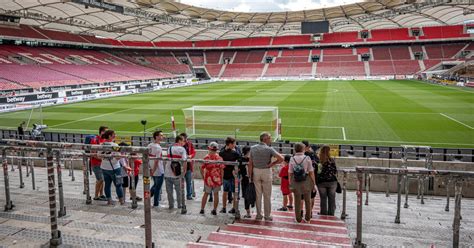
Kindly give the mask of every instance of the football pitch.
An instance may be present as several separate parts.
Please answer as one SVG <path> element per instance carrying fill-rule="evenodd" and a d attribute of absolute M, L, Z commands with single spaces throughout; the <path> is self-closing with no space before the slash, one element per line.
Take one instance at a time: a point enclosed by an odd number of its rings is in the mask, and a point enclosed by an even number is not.
<path fill-rule="evenodd" d="M 359 81 L 255 81 L 214 83 L 111 98 L 44 108 L 41 114 L 38 110 L 33 111 L 29 129 L 33 123 L 38 123 L 41 117 L 49 127 L 46 131 L 61 132 L 96 133 L 99 125 L 106 125 L 115 130 L 122 136 L 143 135 L 143 127 L 139 121 L 143 119 L 147 120 L 147 132 L 152 132 L 156 129 L 171 130 L 170 116 L 174 114 L 178 131 L 185 131 L 183 109 L 196 105 L 209 106 L 267 106 L 278 107 L 282 125 L 282 139 L 293 141 L 309 140 L 314 143 L 344 144 L 386 145 L 395 146 L 403 144 L 412 145 L 427 145 L 435 147 L 474 147 L 474 90 L 470 89 L 427 84 L 422 82 L 407 80 L 373 81 L 361 80 Z M 15 128 L 23 121 L 28 121 L 30 110 L 0 114 L 0 128 Z M 268 130 L 255 130 L 256 134 Z"/>

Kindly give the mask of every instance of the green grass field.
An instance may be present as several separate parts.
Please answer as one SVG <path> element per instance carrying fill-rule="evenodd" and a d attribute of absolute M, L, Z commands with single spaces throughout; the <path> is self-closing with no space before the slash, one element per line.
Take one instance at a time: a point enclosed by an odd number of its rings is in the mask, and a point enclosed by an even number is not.
<path fill-rule="evenodd" d="M 178 129 L 184 131 L 184 119 L 182 109 L 195 105 L 278 106 L 282 120 L 283 139 L 294 141 L 306 139 L 316 143 L 345 144 L 388 145 L 394 146 L 402 144 L 425 145 L 436 147 L 474 147 L 474 91 L 469 89 L 432 85 L 415 81 L 393 80 L 389 81 L 276 81 L 230 82 L 209 84 L 161 91 L 44 108 L 42 115 L 45 123 L 50 127 L 47 131 L 68 132 L 95 133 L 99 125 L 106 125 L 117 131 L 119 135 L 143 135 L 140 120 L 148 119 L 147 131 L 151 132 L 157 128 L 170 130 L 170 114 L 174 113 Z M 1 128 L 16 128 L 20 122 L 28 119 L 30 111 L 0 114 Z M 40 116 L 39 111 L 35 111 L 31 123 L 38 122 Z"/>

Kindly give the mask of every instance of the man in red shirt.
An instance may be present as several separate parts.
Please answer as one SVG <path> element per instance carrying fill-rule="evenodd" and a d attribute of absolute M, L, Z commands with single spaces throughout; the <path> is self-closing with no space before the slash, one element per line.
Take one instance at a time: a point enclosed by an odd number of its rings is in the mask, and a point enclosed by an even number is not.
<path fill-rule="evenodd" d="M 95 193 L 95 197 L 93 198 L 94 200 L 107 201 L 107 199 L 104 194 L 104 179 L 101 167 L 100 168 L 102 160 L 99 158 L 95 156 L 91 156 L 90 162 L 92 170 L 96 178 Z M 103 143 L 105 139 L 102 139 L 102 135 L 108 130 L 108 127 L 104 126 L 100 126 L 99 130 L 99 134 L 95 138 L 91 140 L 90 144 L 93 145 L 98 145 Z"/>
<path fill-rule="evenodd" d="M 193 162 L 189 162 L 185 176 L 186 188 L 186 196 L 187 200 L 193 200 L 194 190 L 193 183 L 193 173 L 194 169 L 193 166 Z M 196 153 L 194 146 L 191 141 L 189 141 L 186 133 L 179 134 L 185 138 L 185 144 L 183 147 L 185 148 L 187 155 L 188 159 L 192 159 L 195 157 Z"/>

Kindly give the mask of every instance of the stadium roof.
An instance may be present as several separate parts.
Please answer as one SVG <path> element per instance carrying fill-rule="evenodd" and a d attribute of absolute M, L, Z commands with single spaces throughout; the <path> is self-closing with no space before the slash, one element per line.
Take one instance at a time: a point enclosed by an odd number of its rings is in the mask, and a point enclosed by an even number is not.
<path fill-rule="evenodd" d="M 474 5 L 468 4 L 471 0 L 445 0 L 431 1 L 409 0 L 374 0 L 326 8 L 299 11 L 277 12 L 232 12 L 199 7 L 189 5 L 170 0 L 13 0 L 1 2 L 0 13 L 18 16 L 22 17 L 21 24 L 39 26 L 43 28 L 78 33 L 93 34 L 99 36 L 127 40 L 142 40 L 149 41 L 172 40 L 197 40 L 228 39 L 249 37 L 291 35 L 300 34 L 300 21 L 317 21 L 328 20 L 330 25 L 329 32 L 352 31 L 371 29 L 429 26 L 436 25 L 461 24 L 465 21 L 474 19 Z"/>

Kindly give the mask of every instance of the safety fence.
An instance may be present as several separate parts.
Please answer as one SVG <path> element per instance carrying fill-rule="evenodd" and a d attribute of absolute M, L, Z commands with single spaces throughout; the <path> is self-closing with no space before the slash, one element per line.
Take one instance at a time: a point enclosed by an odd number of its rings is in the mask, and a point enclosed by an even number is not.
<path fill-rule="evenodd" d="M 89 186 L 89 158 L 93 156 L 103 158 L 127 158 L 131 159 L 138 158 L 143 160 L 143 185 L 145 241 L 146 247 L 153 247 L 152 236 L 150 190 L 150 172 L 149 161 L 161 160 L 166 161 L 192 162 L 197 164 L 208 163 L 215 163 L 229 165 L 233 165 L 237 174 L 239 162 L 212 161 L 197 159 L 189 159 L 185 160 L 163 157 L 150 157 L 148 149 L 144 147 L 87 145 L 78 143 L 65 143 L 19 140 L 0 140 L 0 149 L 2 156 L 2 163 L 5 187 L 5 211 L 13 210 L 14 206 L 10 195 L 8 161 L 10 159 L 13 170 L 13 160 L 21 161 L 18 163 L 20 174 L 20 187 L 24 187 L 21 165 L 23 165 L 32 176 L 32 187 L 35 188 L 34 175 L 34 160 L 44 161 L 47 169 L 51 230 L 51 238 L 49 244 L 56 247 L 62 243 L 61 233 L 58 227 L 58 217 L 66 216 L 66 208 L 64 201 L 61 165 L 67 166 L 66 161 L 70 162 L 69 169 L 69 175 L 74 179 L 74 171 L 72 167 L 72 161 L 82 161 L 82 168 L 84 183 L 85 204 L 92 204 Z M 408 186 L 410 177 L 415 177 L 418 182 L 418 196 L 423 201 L 425 180 L 437 177 L 443 177 L 448 184 L 455 183 L 455 216 L 453 226 L 453 246 L 458 248 L 459 240 L 461 198 L 463 181 L 474 177 L 474 172 L 466 171 L 434 170 L 430 168 L 430 159 L 425 159 L 425 168 L 421 167 L 388 168 L 360 166 L 353 168 L 340 168 L 339 171 L 343 173 L 342 187 L 343 191 L 343 205 L 341 219 L 346 219 L 346 201 L 348 174 L 357 174 L 357 235 L 354 246 L 363 247 L 362 238 L 362 198 L 365 184 L 366 200 L 364 204 L 368 205 L 369 201 L 370 181 L 371 175 L 397 176 L 398 195 L 396 223 L 400 223 L 400 213 L 402 185 L 402 179 L 405 179 L 405 208 L 408 208 Z M 187 213 L 184 192 L 184 172 L 179 177 L 183 206 L 181 210 L 182 215 Z M 236 219 L 240 218 L 238 196 L 234 202 L 235 214 Z M 131 208 L 138 208 L 136 194 L 132 194 Z M 449 212 L 449 187 L 447 187 L 447 204 L 445 210 Z M 59 202 L 59 208 L 56 204 L 56 181 L 57 183 Z M 239 180 L 235 177 L 235 193 L 237 194 Z M 403 156 L 407 164 L 409 152 Z M 186 171 L 183 162 L 181 171 Z"/>

